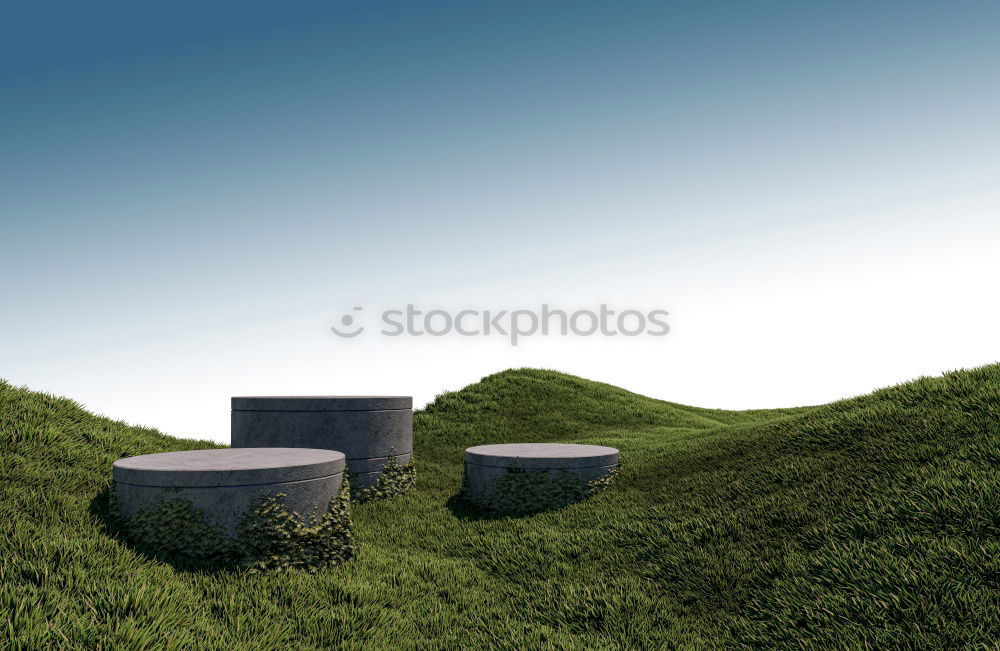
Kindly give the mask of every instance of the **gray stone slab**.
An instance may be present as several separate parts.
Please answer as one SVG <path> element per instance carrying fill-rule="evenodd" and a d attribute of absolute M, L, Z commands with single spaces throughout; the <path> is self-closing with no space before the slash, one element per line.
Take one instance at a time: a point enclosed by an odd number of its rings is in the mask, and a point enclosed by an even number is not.
<path fill-rule="evenodd" d="M 206 487 L 263 484 L 306 480 L 342 473 L 347 462 L 344 453 L 325 449 L 310 449 L 302 447 L 282 448 L 209 449 L 152 454 L 121 459 L 113 463 L 113 476 L 116 481 L 135 485 L 162 486 Z"/>
<path fill-rule="evenodd" d="M 190 501 L 194 507 L 203 511 L 205 521 L 220 528 L 232 537 L 239 523 L 248 512 L 259 504 L 261 498 L 268 496 L 277 496 L 286 510 L 297 515 L 300 520 L 308 524 L 327 512 L 330 500 L 338 495 L 343 481 L 343 472 L 330 476 L 294 482 L 243 486 L 193 487 L 188 488 L 172 487 L 139 486 L 122 483 L 115 484 L 121 516 L 128 517 L 140 509 L 155 508 L 161 500 L 181 499 Z"/>
<path fill-rule="evenodd" d="M 353 479 L 352 488 L 368 488 L 376 484 L 381 475 L 381 471 L 373 471 L 371 472 L 365 472 L 354 474 Z"/>
<path fill-rule="evenodd" d="M 562 471 L 570 472 L 586 483 L 604 477 L 617 467 L 619 460 L 619 451 L 615 448 L 591 445 L 552 443 L 514 443 L 477 446 L 467 448 L 465 466 L 469 484 L 469 496 L 474 500 L 479 500 L 487 496 L 493 491 L 497 480 L 505 476 L 512 467 L 516 466 L 530 473 L 545 473 L 552 480 Z"/>
<path fill-rule="evenodd" d="M 488 495 L 496 481 L 504 476 L 509 472 L 509 468 L 492 466 L 480 466 L 476 464 L 466 464 L 466 470 L 469 481 L 470 496 L 474 501 Z M 532 468 L 524 470 L 529 473 L 546 473 L 551 481 L 562 471 L 571 472 L 585 482 L 592 481 L 604 477 L 617 467 L 616 465 L 594 467 L 546 469 Z"/>
<path fill-rule="evenodd" d="M 138 456 L 119 460 L 112 466 L 121 517 L 129 517 L 141 509 L 154 508 L 162 501 L 177 499 L 189 500 L 195 508 L 202 510 L 206 521 L 221 528 L 229 535 L 235 535 L 236 524 L 266 495 L 278 496 L 285 509 L 296 514 L 307 523 L 327 512 L 330 500 L 339 494 L 344 476 L 345 458 L 342 453 L 328 450 L 297 448 L 199 450 Z"/>
<path fill-rule="evenodd" d="M 619 451 L 614 448 L 602 446 L 559 443 L 511 443 L 476 446 L 468 448 L 465 455 L 466 462 L 479 465 L 506 468 L 516 465 L 522 468 L 549 469 L 599 467 L 617 465 L 619 458 Z"/>
<path fill-rule="evenodd" d="M 231 413 L 231 444 L 233 448 L 252 447 L 304 447 L 336 450 L 344 453 L 350 464 L 351 460 L 376 458 L 412 453 L 412 410 L 294 412 L 290 411 L 237 411 Z"/>
<path fill-rule="evenodd" d="M 352 473 L 357 473 L 380 472 L 387 462 L 391 457 L 379 457 L 381 458 L 361 459 L 349 460 L 348 467 Z M 412 453 L 408 454 L 396 455 L 395 459 L 398 465 L 402 466 L 408 463 L 412 460 Z"/>
<path fill-rule="evenodd" d="M 258 447 L 301 447 L 337 450 L 345 454 L 348 466 L 359 476 L 374 472 L 376 479 L 388 457 L 395 456 L 400 465 L 411 462 L 413 449 L 412 418 L 412 397 L 370 397 L 276 397 L 234 398 L 231 416 L 231 444 L 233 448 Z M 389 406 L 400 408 L 377 408 Z"/>
<path fill-rule="evenodd" d="M 408 396 L 256 396 L 252 397 L 233 397 L 231 404 L 232 410 L 245 411 L 366 411 L 379 410 L 412 409 L 412 397 Z"/>

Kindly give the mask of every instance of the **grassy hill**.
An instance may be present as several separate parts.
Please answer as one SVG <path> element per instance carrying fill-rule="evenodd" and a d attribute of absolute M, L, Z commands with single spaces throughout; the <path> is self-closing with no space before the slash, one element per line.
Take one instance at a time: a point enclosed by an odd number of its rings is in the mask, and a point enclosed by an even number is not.
<path fill-rule="evenodd" d="M 655 400 L 560 373 L 528 369 L 504 371 L 437 400 L 414 416 L 419 491 L 400 500 L 356 506 L 354 516 L 359 555 L 345 565 L 313 574 L 288 572 L 261 574 L 183 572 L 140 555 L 105 532 L 91 502 L 109 484 L 111 462 L 123 456 L 212 446 L 93 416 L 71 401 L 0 383 L 0 607 L 6 615 L 0 639 L 13 648 L 73 647 L 86 648 L 625 648 L 766 646 L 801 647 L 997 647 L 1000 642 L 1000 364 L 895 386 L 863 397 L 811 408 L 738 412 L 706 410 Z M 624 467 L 618 484 L 590 500 L 558 511 L 520 518 L 482 518 L 454 504 L 465 446 L 521 440 L 568 441 L 620 447 Z"/>

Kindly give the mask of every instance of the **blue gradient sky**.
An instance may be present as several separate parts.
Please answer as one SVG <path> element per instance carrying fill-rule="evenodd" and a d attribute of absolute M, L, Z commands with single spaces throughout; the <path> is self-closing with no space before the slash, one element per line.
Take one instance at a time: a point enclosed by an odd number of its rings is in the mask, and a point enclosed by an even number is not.
<path fill-rule="evenodd" d="M 332 2 L 299 4 L 182 2 L 151 8 L 128 2 L 6 8 L 0 23 L 0 260 L 0 378 L 76 398 L 97 411 L 182 435 L 228 440 L 228 397 L 245 393 L 408 393 L 421 402 L 504 367 L 555 367 L 671 400 L 715 407 L 768 407 L 828 401 L 927 373 L 997 361 L 1000 315 L 995 298 L 1000 264 L 1000 7 L 994 3 L 830 3 Z M 335 339 L 326 329 L 353 306 L 390 307 L 411 302 L 430 308 L 565 306 L 670 309 L 673 334 L 663 339 L 533 339 L 516 348 L 492 339 Z"/>

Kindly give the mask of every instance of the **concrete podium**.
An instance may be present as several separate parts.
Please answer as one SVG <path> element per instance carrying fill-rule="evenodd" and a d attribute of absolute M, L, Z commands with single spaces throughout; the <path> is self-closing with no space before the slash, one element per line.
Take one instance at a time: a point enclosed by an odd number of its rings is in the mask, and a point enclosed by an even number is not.
<path fill-rule="evenodd" d="M 412 396 L 315 396 L 311 397 L 232 397 L 231 442 L 232 448 L 257 447 L 302 447 L 335 450 L 345 453 L 348 469 L 354 474 L 357 488 L 365 488 L 374 485 L 386 463 L 392 456 L 401 467 L 411 461 L 413 449 L 412 420 Z"/>
<path fill-rule="evenodd" d="M 513 467 L 529 473 L 546 473 L 551 481 L 563 470 L 576 475 L 583 484 L 608 476 L 619 464 L 619 451 L 614 448 L 601 446 L 558 443 L 512 443 L 476 446 L 468 448 L 465 453 L 465 467 L 468 480 L 469 497 L 474 501 L 480 501 L 490 496 L 497 481 L 506 476 Z"/>
<path fill-rule="evenodd" d="M 308 522 L 312 515 L 321 516 L 327 514 L 330 501 L 339 495 L 345 471 L 345 454 L 323 449 L 288 448 L 245 448 L 196 450 L 145 455 L 121 459 L 112 464 L 120 516 L 129 517 L 141 509 L 155 508 L 162 500 L 182 499 L 190 501 L 194 507 L 203 511 L 206 523 L 221 528 L 228 536 L 234 536 L 236 525 L 264 496 L 284 494 L 280 499 L 283 507 Z"/>

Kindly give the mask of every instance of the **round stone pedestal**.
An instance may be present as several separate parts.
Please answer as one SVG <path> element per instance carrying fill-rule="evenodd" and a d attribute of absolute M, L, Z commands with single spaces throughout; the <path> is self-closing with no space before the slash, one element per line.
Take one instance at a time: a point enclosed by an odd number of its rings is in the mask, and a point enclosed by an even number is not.
<path fill-rule="evenodd" d="M 393 457 L 400 467 L 412 461 L 412 398 L 407 396 L 328 396 L 320 397 L 232 397 L 231 442 L 232 448 L 257 447 L 301 447 L 337 450 L 345 453 L 347 465 L 358 488 L 366 488 L 375 484 L 388 460 Z"/>
<path fill-rule="evenodd" d="M 580 499 L 590 493 L 591 482 L 608 477 L 616 470 L 619 462 L 619 451 L 615 448 L 591 445 L 552 443 L 515 443 L 476 446 L 466 449 L 465 462 L 467 484 L 465 488 L 467 498 L 478 503 L 501 503 L 507 497 L 497 492 L 523 490 L 511 474 L 523 472 L 534 476 L 524 478 L 533 486 L 517 499 L 532 499 L 532 490 L 537 493 L 539 500 L 550 499 L 554 504 L 520 504 L 516 510 L 543 510 L 549 506 L 559 506 L 561 502 L 572 501 L 573 495 Z M 537 473 L 543 473 L 547 481 L 542 481 Z M 544 495 L 551 486 L 550 496 Z"/>
<path fill-rule="evenodd" d="M 233 538 L 238 523 L 267 496 L 285 495 L 278 499 L 285 510 L 307 523 L 326 514 L 331 500 L 339 495 L 345 471 L 345 455 L 340 452 L 322 449 L 286 448 L 247 448 L 196 450 L 145 455 L 120 459 L 112 465 L 120 517 L 127 518 L 142 510 L 155 508 L 163 502 L 176 499 L 189 500 L 193 507 L 203 511 L 205 522 Z"/>

